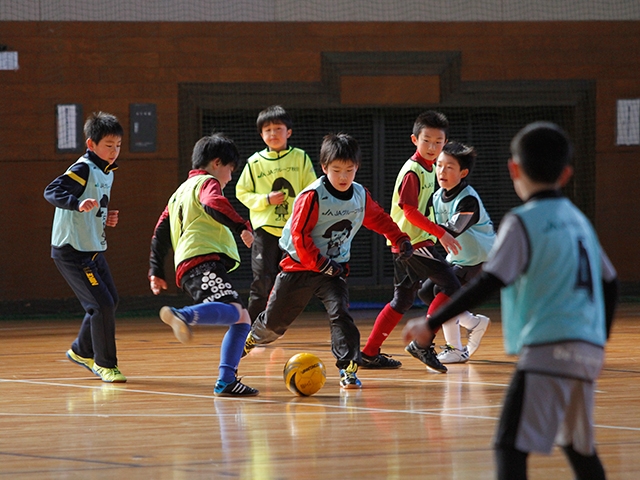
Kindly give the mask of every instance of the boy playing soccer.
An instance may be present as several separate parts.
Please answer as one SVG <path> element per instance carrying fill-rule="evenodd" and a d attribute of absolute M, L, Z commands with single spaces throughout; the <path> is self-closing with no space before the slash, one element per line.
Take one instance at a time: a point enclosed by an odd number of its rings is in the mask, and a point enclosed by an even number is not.
<path fill-rule="evenodd" d="M 118 210 L 108 210 L 111 189 L 123 135 L 123 128 L 115 116 L 101 111 L 90 116 L 84 126 L 87 152 L 68 168 L 66 172 L 51 182 L 44 191 L 45 199 L 56 207 L 53 222 L 51 255 L 58 269 L 78 298 L 86 312 L 79 333 L 66 355 L 73 362 L 86 368 L 108 383 L 126 383 L 126 378 L 119 370 L 117 364 L 115 333 L 115 313 L 119 298 L 104 253 L 107 248 L 105 226 L 114 227 L 118 224 Z"/>
<path fill-rule="evenodd" d="M 525 203 L 507 214 L 500 225 L 495 245 L 482 269 L 482 273 L 454 295 L 450 302 L 426 320 L 416 319 L 408 322 L 403 332 L 404 340 L 428 340 L 440 325 L 501 289 L 502 323 L 506 353 L 519 355 L 516 371 L 507 392 L 495 440 L 495 450 L 498 480 L 527 479 L 527 457 L 530 452 L 550 453 L 554 442 L 561 446 L 578 479 L 604 479 L 606 474 L 595 450 L 593 424 L 595 383 L 603 364 L 604 346 L 609 333 L 617 300 L 617 283 L 616 272 L 599 243 L 594 229 L 586 218 L 560 191 L 572 174 L 571 165 L 572 147 L 567 136 L 556 124 L 537 122 L 527 126 L 513 138 L 508 168 L 517 194 Z"/>
<path fill-rule="evenodd" d="M 433 197 L 433 204 L 435 221 L 459 241 L 463 249 L 456 254 L 448 253 L 446 260 L 453 265 L 454 272 L 463 285 L 480 273 L 482 264 L 486 259 L 495 239 L 493 224 L 477 192 L 467 183 L 467 179 L 475 164 L 476 152 L 474 148 L 457 142 L 447 142 L 436 163 L 436 174 L 440 189 L 436 191 Z M 479 346 L 480 342 L 490 323 L 488 317 L 465 312 L 453 320 L 445 323 L 442 327 L 447 343 L 444 350 L 437 355 L 442 364 L 466 362 Z M 463 348 L 458 324 L 466 328 L 469 333 L 467 345 Z"/>
<path fill-rule="evenodd" d="M 258 391 L 240 382 L 235 376 L 251 322 L 250 318 L 230 280 L 228 273 L 238 267 L 240 259 L 233 233 L 239 234 L 245 245 L 250 248 L 253 239 L 250 224 L 238 215 L 222 192 L 229 181 L 239 160 L 239 153 L 233 141 L 220 133 L 201 138 L 195 145 L 192 156 L 192 168 L 186 181 L 174 192 L 157 223 L 151 243 L 150 269 L 149 276 L 151 291 L 157 295 L 167 288 L 164 270 L 164 260 L 170 248 L 174 249 L 174 262 L 176 269 L 176 283 L 192 297 L 196 305 L 179 309 L 165 306 L 160 311 L 160 320 L 171 326 L 177 339 L 184 344 L 191 339 L 191 325 L 229 325 L 220 348 L 219 377 L 214 388 L 214 396 L 257 396 Z"/>
<path fill-rule="evenodd" d="M 292 216 L 285 226 L 280 244 L 285 254 L 265 311 L 260 314 L 254 323 L 245 345 L 247 354 L 256 345 L 268 344 L 281 337 L 298 315 L 302 312 L 313 294 L 323 302 L 330 319 L 332 352 L 336 359 L 336 365 L 340 372 L 340 386 L 346 389 L 362 387 L 356 374 L 360 360 L 360 334 L 348 310 L 349 298 L 346 279 L 349 269 L 350 249 L 353 238 L 361 225 L 385 236 L 398 250 L 403 259 L 411 256 L 412 249 L 409 239 L 371 197 L 368 191 L 353 180 L 361 162 L 361 151 L 355 139 L 345 134 L 324 136 L 320 153 L 320 162 L 324 175 L 302 191 L 294 204 Z"/>
<path fill-rule="evenodd" d="M 247 161 L 236 186 L 236 197 L 250 210 L 250 218 L 254 231 L 255 240 L 251 248 L 251 264 L 253 275 L 249 299 L 248 309 L 252 322 L 264 310 L 271 289 L 279 269 L 279 263 L 282 258 L 282 253 L 278 246 L 283 228 L 290 215 L 294 198 L 304 188 L 316 179 L 311 160 L 303 150 L 287 146 L 288 140 L 292 133 L 292 119 L 280 105 L 273 105 L 260 112 L 257 119 L 257 130 L 268 148 L 252 155 Z"/>
<path fill-rule="evenodd" d="M 380 353 L 380 347 L 402 317 L 413 305 L 416 294 L 428 304 L 430 313 L 452 295 L 461 286 L 451 267 L 436 250 L 435 244 L 438 240 L 447 251 L 457 254 L 460 247 L 458 241 L 443 228 L 435 224 L 430 200 L 436 185 L 434 165 L 447 140 L 449 123 L 443 113 L 428 111 L 418 116 L 414 124 L 411 139 L 417 148 L 416 152 L 402 167 L 397 177 L 392 199 L 391 216 L 401 229 L 409 235 L 415 253 L 407 260 L 402 259 L 396 248 L 392 247 L 394 258 L 394 298 L 382 310 L 377 317 L 366 344 L 362 351 L 362 368 L 399 368 L 402 363 Z M 424 363 L 433 371 L 444 373 L 448 370 L 438 359 L 431 341 L 423 345 L 413 342 L 406 349 L 410 354 Z M 429 291 L 432 287 L 421 287 L 426 279 L 430 279 L 441 289 L 433 300 Z"/>

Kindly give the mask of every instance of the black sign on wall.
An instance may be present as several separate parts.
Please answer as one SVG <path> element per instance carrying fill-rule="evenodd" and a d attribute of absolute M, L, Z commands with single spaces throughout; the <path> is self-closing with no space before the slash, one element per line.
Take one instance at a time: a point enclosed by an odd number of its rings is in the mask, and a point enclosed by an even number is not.
<path fill-rule="evenodd" d="M 130 104 L 130 152 L 156 152 L 157 121 L 156 110 L 156 104 L 145 103 L 147 104 Z"/>

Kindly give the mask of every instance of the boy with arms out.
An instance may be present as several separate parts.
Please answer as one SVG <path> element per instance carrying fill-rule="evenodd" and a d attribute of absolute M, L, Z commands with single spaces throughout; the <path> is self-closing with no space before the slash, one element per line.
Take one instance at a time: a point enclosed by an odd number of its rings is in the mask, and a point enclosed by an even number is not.
<path fill-rule="evenodd" d="M 453 266 L 454 272 L 463 285 L 480 273 L 482 264 L 486 259 L 495 239 L 495 233 L 493 224 L 477 192 L 467 183 L 467 179 L 475 164 L 476 152 L 474 148 L 457 142 L 447 142 L 436 163 L 436 177 L 441 188 L 434 193 L 433 200 L 434 216 L 436 222 L 460 242 L 462 249 L 456 254 L 450 252 L 445 259 Z M 479 346 L 480 342 L 490 323 L 488 317 L 464 312 L 455 319 L 443 324 L 443 330 L 447 343 L 444 350 L 437 355 L 442 364 L 466 362 Z M 469 333 L 467 347 L 462 347 L 458 325 L 465 327 Z"/>
<path fill-rule="evenodd" d="M 250 218 L 254 231 L 255 240 L 251 249 L 251 264 L 253 275 L 249 299 L 248 309 L 252 322 L 265 309 L 269 293 L 279 270 L 279 263 L 282 258 L 282 253 L 278 246 L 284 225 L 289 217 L 294 198 L 304 188 L 316 179 L 311 160 L 303 150 L 287 146 L 288 140 L 292 133 L 292 119 L 280 105 L 273 105 L 260 112 L 257 119 L 257 130 L 268 148 L 252 155 L 247 161 L 236 186 L 236 197 L 250 210 Z"/>
<path fill-rule="evenodd" d="M 349 297 L 346 281 L 351 242 L 361 225 L 385 236 L 398 250 L 403 259 L 411 256 L 412 248 L 409 239 L 373 199 L 365 188 L 353 180 L 361 162 L 361 151 L 355 139 L 345 134 L 329 134 L 323 140 L 320 153 L 320 162 L 324 175 L 303 190 L 295 202 L 292 215 L 284 229 L 280 244 L 285 254 L 265 311 L 260 314 L 253 325 L 245 346 L 247 353 L 258 344 L 268 344 L 281 337 L 298 315 L 302 312 L 313 294 L 323 302 L 330 319 L 332 351 L 336 359 L 336 365 L 340 372 L 340 386 L 345 389 L 360 388 L 361 383 L 356 374 L 360 360 L 360 334 L 348 310 Z"/>
<path fill-rule="evenodd" d="M 86 312 L 78 336 L 66 354 L 69 360 L 88 369 L 107 383 L 126 383 L 126 377 L 118 370 L 115 335 L 115 313 L 119 298 L 104 253 L 107 248 L 105 226 L 114 227 L 118 224 L 118 210 L 108 210 L 111 189 L 123 135 L 123 128 L 115 116 L 102 112 L 91 114 L 84 126 L 87 152 L 45 188 L 44 197 L 56 207 L 53 223 L 51 255 L 58 269 L 76 295 Z"/>
<path fill-rule="evenodd" d="M 201 138 L 195 145 L 192 156 L 192 169 L 187 180 L 174 192 L 157 223 L 151 243 L 150 267 L 149 278 L 151 291 L 157 295 L 167 288 L 164 269 L 164 260 L 170 248 L 174 249 L 174 262 L 176 269 L 176 283 L 189 294 L 196 304 L 179 309 L 164 306 L 160 311 L 162 321 L 171 326 L 177 339 L 184 344 L 191 339 L 191 325 L 229 325 L 220 348 L 219 377 L 214 388 L 214 396 L 255 396 L 259 391 L 240 382 L 235 376 L 251 322 L 249 315 L 232 285 L 228 273 L 238 267 L 240 259 L 233 233 L 239 234 L 245 245 L 250 248 L 253 240 L 250 224 L 235 211 L 223 192 L 239 160 L 239 153 L 233 141 L 220 133 Z"/>
<path fill-rule="evenodd" d="M 436 250 L 435 244 L 438 240 L 448 252 L 458 253 L 461 244 L 443 228 L 434 223 L 431 199 L 436 183 L 434 165 L 447 140 L 449 122 L 441 112 L 427 111 L 418 116 L 414 124 L 411 139 L 417 149 L 415 153 L 403 166 L 398 174 L 392 197 L 391 216 L 404 233 L 409 235 L 415 253 L 407 260 L 402 259 L 397 249 L 392 247 L 394 259 L 394 298 L 382 310 L 377 317 L 366 344 L 362 351 L 362 368 L 399 368 L 402 363 L 380 353 L 380 347 L 407 311 L 412 307 L 417 294 L 429 307 L 428 312 L 432 311 L 445 301 L 460 287 L 460 283 L 450 266 Z M 423 345 L 413 342 L 407 347 L 407 351 L 433 371 L 443 373 L 448 370 L 437 358 L 432 340 Z M 431 279 L 441 290 L 432 300 L 429 290 L 433 288 L 420 288 L 426 279 Z"/>
<path fill-rule="evenodd" d="M 496 242 L 480 274 L 426 321 L 417 318 L 408 322 L 403 333 L 404 339 L 428 339 L 442 323 L 484 300 L 501 288 L 502 324 L 506 353 L 519 355 L 516 371 L 507 392 L 495 440 L 495 450 L 498 480 L 527 479 L 527 457 L 530 452 L 550 453 L 554 442 L 560 444 L 578 479 L 605 479 L 605 473 L 595 449 L 593 423 L 595 381 L 603 365 L 605 343 L 609 333 L 617 300 L 617 283 L 616 272 L 599 243 L 594 229 L 586 218 L 560 191 L 572 174 L 571 166 L 572 146 L 566 134 L 556 124 L 537 122 L 524 127 L 513 139 L 508 167 L 517 194 L 525 203 L 505 215 L 498 232 Z"/>

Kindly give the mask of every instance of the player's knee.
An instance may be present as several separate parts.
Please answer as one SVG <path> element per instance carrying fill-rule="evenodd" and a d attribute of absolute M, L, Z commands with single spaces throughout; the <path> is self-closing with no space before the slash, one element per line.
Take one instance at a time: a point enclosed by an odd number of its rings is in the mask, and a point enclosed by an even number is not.
<path fill-rule="evenodd" d="M 248 310 L 238 303 L 233 302 L 229 305 L 233 306 L 236 310 L 238 314 L 238 318 L 236 322 L 234 323 L 243 323 L 251 325 L 251 319 Z"/>
<path fill-rule="evenodd" d="M 413 301 L 406 299 L 401 299 L 394 297 L 390 303 L 391 308 L 400 313 L 406 313 L 413 305 Z"/>
<path fill-rule="evenodd" d="M 453 284 L 449 284 L 442 286 L 440 286 L 439 289 L 438 293 L 442 293 L 447 296 L 450 297 L 458 290 L 462 287 L 460 283 L 451 283 Z"/>

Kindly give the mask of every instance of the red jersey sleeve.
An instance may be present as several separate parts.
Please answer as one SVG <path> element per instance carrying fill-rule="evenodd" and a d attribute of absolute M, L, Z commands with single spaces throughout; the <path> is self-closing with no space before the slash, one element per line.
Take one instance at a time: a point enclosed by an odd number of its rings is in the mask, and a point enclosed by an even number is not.
<path fill-rule="evenodd" d="M 311 234 L 316 225 L 318 220 L 319 208 L 316 190 L 309 190 L 296 198 L 291 217 L 291 239 L 301 264 L 303 270 L 319 271 L 319 265 L 322 265 L 325 259 L 313 241 Z"/>
<path fill-rule="evenodd" d="M 199 199 L 206 212 L 217 221 L 228 227 L 232 232 L 239 233 L 246 229 L 251 230 L 250 222 L 242 218 L 223 194 L 219 182 L 213 178 L 209 178 L 202 186 L 199 193 Z"/>
<path fill-rule="evenodd" d="M 443 236 L 446 231 L 423 214 L 418 208 L 418 195 L 420 187 L 419 179 L 416 174 L 412 172 L 408 172 L 403 179 L 399 192 L 399 199 L 398 203 L 403 212 L 406 219 L 415 226 L 439 238 Z"/>
<path fill-rule="evenodd" d="M 384 210 L 371 196 L 367 189 L 366 197 L 365 213 L 363 223 L 364 227 L 384 236 L 395 246 L 397 247 L 401 240 L 409 240 L 409 237 L 403 232 L 400 229 L 390 216 Z"/>

